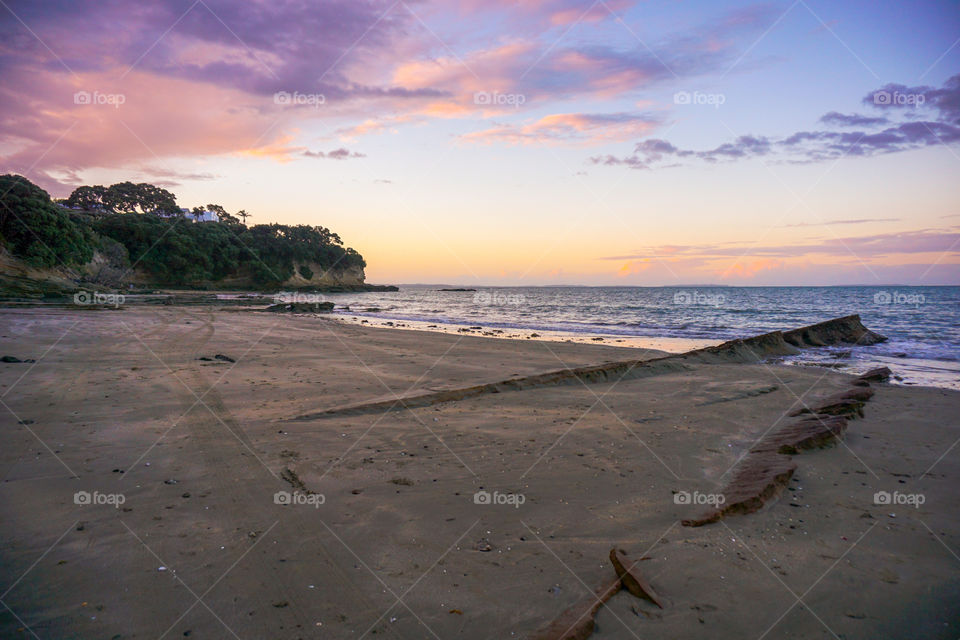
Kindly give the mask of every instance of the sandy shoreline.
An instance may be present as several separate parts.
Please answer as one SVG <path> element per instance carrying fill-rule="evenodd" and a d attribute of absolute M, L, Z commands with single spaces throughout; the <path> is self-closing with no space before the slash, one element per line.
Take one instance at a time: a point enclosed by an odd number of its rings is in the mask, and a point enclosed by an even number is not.
<path fill-rule="evenodd" d="M 788 366 L 688 363 L 683 369 L 643 378 L 525 389 L 418 408 L 291 423 L 292 416 L 408 393 L 661 355 L 658 351 L 361 327 L 322 319 L 191 307 L 131 308 L 114 311 L 37 309 L 0 309 L 0 352 L 39 362 L 0 365 L 3 398 L 2 487 L 4 593 L 0 624 L 4 637 L 213 637 L 354 638 L 369 637 L 526 638 L 612 574 L 606 554 L 613 545 L 645 559 L 639 567 L 667 604 L 663 610 L 621 591 L 598 613 L 595 637 L 956 637 L 960 631 L 960 497 L 956 495 L 959 392 L 879 385 L 861 420 L 851 421 L 843 444 L 795 456 L 799 468 L 782 496 L 762 511 L 694 529 L 679 524 L 694 508 L 676 502 L 675 492 L 715 493 L 739 458 L 791 409 L 849 386 L 850 375 Z M 921 506 L 873 504 L 875 492 L 924 497 Z M 75 492 L 122 497 L 123 504 L 75 504 Z M 293 492 L 300 481 L 305 504 L 275 504 L 276 492 Z M 475 504 L 478 491 L 505 496 L 512 504 Z"/>

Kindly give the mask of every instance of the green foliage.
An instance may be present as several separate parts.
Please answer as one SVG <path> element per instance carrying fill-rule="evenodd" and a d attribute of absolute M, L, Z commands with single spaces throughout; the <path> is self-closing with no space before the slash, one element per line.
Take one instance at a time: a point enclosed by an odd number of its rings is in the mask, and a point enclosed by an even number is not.
<path fill-rule="evenodd" d="M 305 263 L 314 264 L 325 270 L 366 266 L 361 255 L 352 249 L 343 247 L 340 236 L 321 226 L 266 224 L 246 227 L 222 207 L 214 204 L 193 208 L 192 215 L 198 218 L 206 211 L 216 212 L 222 222 L 197 224 L 182 216 L 164 218 L 154 215 L 131 215 L 137 208 L 175 206 L 174 195 L 150 185 L 136 185 L 128 182 L 108 187 L 80 187 L 67 200 L 68 205 L 99 212 L 95 214 L 69 213 L 51 202 L 48 194 L 20 176 L 1 176 L 0 193 L 10 190 L 0 201 L 0 228 L 4 242 L 17 254 L 45 267 L 69 260 L 78 265 L 90 260 L 95 249 L 108 253 L 111 263 L 129 263 L 131 267 L 149 273 L 159 284 L 192 285 L 217 282 L 229 278 L 249 278 L 259 286 L 277 286 L 294 275 L 295 265 L 301 264 L 300 274 L 309 279 L 314 273 Z M 34 233 L 47 240 L 50 250 L 32 239 Z M 18 223 L 18 218 L 28 220 L 26 225 Z M 129 213 L 111 213 L 114 209 Z"/>
<path fill-rule="evenodd" d="M 308 280 L 312 279 L 314 274 L 312 270 L 308 265 L 304 264 L 297 269 L 299 273 L 304 279 Z"/>
<path fill-rule="evenodd" d="M 151 213 L 173 215 L 179 215 L 180 211 L 174 195 L 169 191 L 148 183 L 140 183 L 122 182 L 108 187 L 98 186 L 82 186 L 73 191 L 65 202 L 66 206 L 91 211 L 99 210 L 118 213 Z"/>
<path fill-rule="evenodd" d="M 89 211 L 104 209 L 103 199 L 106 193 L 106 188 L 98 185 L 96 186 L 82 186 L 74 190 L 64 202 L 65 205 L 72 208 L 77 208 Z"/>
<path fill-rule="evenodd" d="M 48 193 L 20 175 L 0 175 L 0 236 L 13 254 L 38 267 L 69 266 L 86 263 L 92 258 L 95 239 L 89 228 L 71 218 L 69 213 L 52 202 Z"/>
<path fill-rule="evenodd" d="M 352 249 L 345 249 L 338 235 L 323 227 L 303 225 L 292 226 L 276 224 L 253 225 L 245 230 L 241 236 L 245 244 L 258 256 L 261 269 L 256 270 L 253 275 L 255 283 L 264 285 L 277 284 L 291 277 L 296 263 L 315 263 L 326 271 L 333 268 L 344 269 L 358 266 L 363 267 L 365 263 L 360 255 Z"/>

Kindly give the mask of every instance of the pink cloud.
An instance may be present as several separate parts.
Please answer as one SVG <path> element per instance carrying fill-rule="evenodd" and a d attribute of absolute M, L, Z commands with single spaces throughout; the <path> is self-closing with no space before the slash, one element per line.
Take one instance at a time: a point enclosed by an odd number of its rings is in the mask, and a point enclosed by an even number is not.
<path fill-rule="evenodd" d="M 731 277 L 741 279 L 752 279 L 762 272 L 783 269 L 786 263 L 782 260 L 769 258 L 756 258 L 752 259 L 737 260 L 727 267 L 715 271 L 723 280 Z"/>
<path fill-rule="evenodd" d="M 586 22 L 605 19 L 633 5 L 630 0 L 610 0 L 588 12 L 581 0 L 531 0 L 527 2 L 469 0 L 462 6 L 432 5 L 440 25 L 458 10 L 482 13 L 492 26 L 506 21 L 511 40 L 472 50 L 460 44 L 457 54 L 424 29 L 413 13 L 387 0 L 253 3 L 210 0 L 186 7 L 176 0 L 159 0 L 143 5 L 36 0 L 16 5 L 18 14 L 34 33 L 10 19 L 0 23 L 0 38 L 5 44 L 0 63 L 4 81 L 0 89 L 0 144 L 4 150 L 0 171 L 32 172 L 47 188 L 75 179 L 82 169 L 160 165 L 180 157 L 241 154 L 287 160 L 306 150 L 296 136 L 319 117 L 343 138 L 384 131 L 406 122 L 426 122 L 434 118 L 491 117 L 569 99 L 616 96 L 675 78 L 660 61 L 667 61 L 676 74 L 690 75 L 718 68 L 735 53 L 730 47 L 704 53 L 705 33 L 716 30 L 720 42 L 731 29 L 763 27 L 765 19 L 721 20 L 666 38 L 655 54 L 632 44 L 624 48 L 556 40 L 556 31 L 581 19 Z M 522 125 L 502 125 L 465 137 L 475 141 L 595 143 L 641 136 L 656 125 L 646 117 L 626 114 L 559 114 Z M 324 95 L 323 114 L 311 106 L 280 108 L 271 99 L 277 91 Z M 72 93 L 79 90 L 125 96 L 120 107 L 73 104 Z M 508 95 L 505 101 L 477 99 L 478 94 Z M 54 55 L 33 34 L 54 45 Z M 522 25 L 536 25 L 533 38 Z"/>
<path fill-rule="evenodd" d="M 585 3 L 579 0 L 525 0 L 521 2 L 514 0 L 462 0 L 459 4 L 461 11 L 467 11 L 476 13 L 494 10 L 507 12 L 519 20 L 531 21 L 541 28 L 547 28 L 557 26 L 568 26 L 577 22 L 595 22 L 616 17 L 616 13 L 626 9 L 636 4 L 635 0 L 608 0 L 602 3 Z"/>
<path fill-rule="evenodd" d="M 648 134 L 659 123 L 647 116 L 622 113 L 600 114 L 565 113 L 548 115 L 526 125 L 503 125 L 467 134 L 461 137 L 464 141 L 489 144 L 496 142 L 504 142 L 510 144 L 596 144 L 629 139 Z"/>

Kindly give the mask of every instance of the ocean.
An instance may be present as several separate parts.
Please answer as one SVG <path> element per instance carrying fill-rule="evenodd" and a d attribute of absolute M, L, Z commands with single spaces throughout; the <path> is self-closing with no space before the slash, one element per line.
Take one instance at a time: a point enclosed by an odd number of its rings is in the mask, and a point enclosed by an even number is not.
<path fill-rule="evenodd" d="M 790 329 L 849 314 L 859 314 L 865 326 L 889 338 L 887 342 L 872 346 L 811 349 L 777 361 L 800 366 L 827 366 L 857 374 L 877 366 L 888 366 L 899 379 L 895 383 L 960 389 L 960 286 L 917 287 L 913 286 L 764 287 L 476 287 L 476 291 L 444 291 L 445 285 L 410 285 L 388 293 L 327 294 L 326 298 L 336 304 L 335 314 L 345 321 L 403 328 L 492 335 L 502 338 L 558 340 L 656 348 L 675 353 L 776 330 Z"/>

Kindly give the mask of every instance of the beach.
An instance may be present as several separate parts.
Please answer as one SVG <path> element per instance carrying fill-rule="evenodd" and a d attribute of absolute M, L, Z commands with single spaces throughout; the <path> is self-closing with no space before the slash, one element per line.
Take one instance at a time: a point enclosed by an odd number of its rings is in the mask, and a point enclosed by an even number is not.
<path fill-rule="evenodd" d="M 956 637 L 960 631 L 960 498 L 957 494 L 960 391 L 872 382 L 873 396 L 837 443 L 789 456 L 797 471 L 761 509 L 697 527 L 683 525 L 719 493 L 753 446 L 791 420 L 787 414 L 849 388 L 853 376 L 831 369 L 717 358 L 670 359 L 663 351 L 360 326 L 317 315 L 274 314 L 214 306 L 158 306 L 0 309 L 1 354 L 37 361 L 0 364 L 3 422 L 0 461 L 4 590 L 0 626 L 3 637 L 151 638 L 528 638 L 615 575 L 607 555 L 613 547 L 625 551 L 665 604 L 662 608 L 622 590 L 597 612 L 593 638 L 799 638 Z M 589 376 L 556 374 L 593 365 L 606 373 Z"/>

